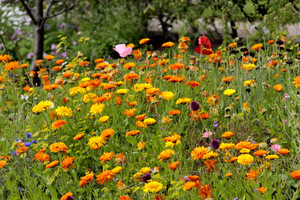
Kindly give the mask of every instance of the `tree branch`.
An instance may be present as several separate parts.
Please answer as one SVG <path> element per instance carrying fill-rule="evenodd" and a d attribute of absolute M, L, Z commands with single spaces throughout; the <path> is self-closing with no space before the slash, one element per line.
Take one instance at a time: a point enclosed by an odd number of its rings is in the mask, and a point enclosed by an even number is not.
<path fill-rule="evenodd" d="M 62 10 L 58 12 L 53 14 L 54 15 L 48 16 L 47 15 L 45 19 L 51 18 L 59 15 L 65 12 L 74 8 L 75 6 L 79 1 L 79 0 L 75 2 L 73 2 L 75 3 L 68 7 L 67 6 L 67 5 L 69 1 L 66 3 L 66 5 L 65 9 Z"/>
<path fill-rule="evenodd" d="M 37 22 L 30 9 L 27 4 L 26 4 L 24 0 L 20 0 L 20 1 L 25 9 L 27 13 L 31 19 L 34 24 L 37 24 Z"/>
<path fill-rule="evenodd" d="M 54 0 L 51 0 L 51 1 L 48 6 L 44 14 L 42 21 L 40 25 L 40 29 L 43 25 L 44 27 L 44 24 L 46 20 L 52 6 L 54 2 Z"/>

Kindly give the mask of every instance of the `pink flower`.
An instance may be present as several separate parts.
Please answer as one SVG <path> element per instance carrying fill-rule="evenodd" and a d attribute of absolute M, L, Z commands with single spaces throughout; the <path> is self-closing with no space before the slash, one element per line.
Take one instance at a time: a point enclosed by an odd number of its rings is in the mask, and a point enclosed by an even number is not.
<path fill-rule="evenodd" d="M 132 48 L 130 47 L 126 48 L 126 44 L 119 44 L 114 47 L 116 48 L 113 48 L 115 51 L 119 53 L 120 57 L 125 57 L 131 54 L 132 50 Z"/>
<path fill-rule="evenodd" d="M 276 152 L 280 150 L 281 148 L 281 146 L 277 144 L 275 144 L 271 146 L 271 149 Z"/>
<path fill-rule="evenodd" d="M 204 132 L 202 137 L 205 138 L 207 138 L 212 135 L 212 132 L 208 131 L 210 132 Z"/>

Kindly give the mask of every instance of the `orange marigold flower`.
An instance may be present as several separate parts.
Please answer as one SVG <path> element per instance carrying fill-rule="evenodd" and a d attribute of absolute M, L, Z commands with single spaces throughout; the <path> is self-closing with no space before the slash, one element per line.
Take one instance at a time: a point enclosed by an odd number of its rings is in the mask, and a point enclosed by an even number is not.
<path fill-rule="evenodd" d="M 13 70 L 14 73 L 19 67 L 20 69 L 20 66 L 18 62 L 19 61 L 14 61 L 6 63 L 4 67 L 6 69 L 3 71 Z"/>
<path fill-rule="evenodd" d="M 49 60 L 51 60 L 55 57 L 52 55 L 48 55 L 44 57 L 46 58 L 44 59 Z"/>
<path fill-rule="evenodd" d="M 242 150 L 240 149 L 246 148 L 252 150 L 256 149 L 259 145 L 260 144 L 256 143 L 251 144 L 251 142 L 245 141 L 241 141 L 236 145 L 236 149 L 238 150 Z"/>
<path fill-rule="evenodd" d="M 46 168 L 52 168 L 58 164 L 60 162 L 56 160 L 54 161 L 53 161 L 46 166 Z"/>
<path fill-rule="evenodd" d="M 133 136 L 139 134 L 141 134 L 141 131 L 139 130 L 132 130 L 134 131 L 130 131 L 126 132 L 126 136 Z"/>
<path fill-rule="evenodd" d="M 63 76 L 66 78 L 70 78 L 73 74 L 70 72 L 66 72 L 62 74 L 64 75 Z"/>
<path fill-rule="evenodd" d="M 110 170 L 104 170 L 104 171 L 100 173 L 100 174 L 95 177 L 97 177 L 96 179 L 98 182 L 98 184 L 104 184 L 104 182 L 108 183 L 108 181 L 112 180 L 114 178 L 115 174 Z"/>
<path fill-rule="evenodd" d="M 235 135 L 233 132 L 229 131 L 225 132 L 224 132 L 221 137 L 229 139 L 234 135 Z"/>
<path fill-rule="evenodd" d="M 263 46 L 260 42 L 259 44 L 256 44 L 251 47 L 252 50 L 258 50 Z"/>
<path fill-rule="evenodd" d="M 116 155 L 112 152 L 108 152 L 110 153 L 103 152 L 105 153 L 99 157 L 101 158 L 98 159 L 100 159 L 102 164 L 107 161 L 109 161 Z"/>
<path fill-rule="evenodd" d="M 274 42 L 274 40 L 270 40 L 266 43 L 271 44 L 275 43 Z"/>
<path fill-rule="evenodd" d="M 79 186 L 82 187 L 84 185 L 86 185 L 94 179 L 94 173 L 93 172 L 83 177 L 81 177 L 81 179 L 79 183 Z"/>
<path fill-rule="evenodd" d="M 103 58 L 99 58 L 93 61 L 98 64 L 103 62 L 105 60 Z"/>
<path fill-rule="evenodd" d="M 62 142 L 57 142 L 59 143 L 54 143 L 50 145 L 50 150 L 51 152 L 55 152 L 55 153 L 60 151 L 64 153 L 66 153 L 68 149 L 68 147 Z"/>
<path fill-rule="evenodd" d="M 214 189 L 210 189 L 209 185 L 204 185 L 206 186 L 200 186 L 199 191 L 200 189 L 200 197 L 201 195 L 202 199 L 206 199 L 210 197 L 212 198 L 213 197 L 211 193 L 213 190 Z"/>
<path fill-rule="evenodd" d="M 20 67 L 22 68 L 26 68 L 28 65 L 28 63 L 23 63 L 25 64 L 21 64 Z"/>
<path fill-rule="evenodd" d="M 169 142 L 175 143 L 182 138 L 180 137 L 182 136 L 178 135 L 175 131 L 174 134 L 175 135 L 169 136 L 164 138 L 163 141 L 166 142 L 168 141 Z"/>
<path fill-rule="evenodd" d="M 295 78 L 293 83 L 296 88 L 300 87 L 300 76 L 298 76 Z M 300 51 L 299 50 L 299 52 L 300 52 Z"/>
<path fill-rule="evenodd" d="M 192 182 L 193 181 L 190 181 L 186 182 L 183 186 L 183 190 L 190 190 L 195 187 L 196 187 L 196 183 Z"/>
<path fill-rule="evenodd" d="M 60 60 L 55 61 L 56 64 L 61 65 L 63 64 L 65 60 L 64 59 L 60 59 Z"/>
<path fill-rule="evenodd" d="M 146 114 L 140 114 L 142 115 L 137 115 L 135 118 L 138 120 L 143 121 L 145 118 Z"/>
<path fill-rule="evenodd" d="M 299 180 L 300 178 L 300 170 L 296 170 L 298 171 L 291 172 L 290 175 L 290 176 L 296 180 Z"/>
<path fill-rule="evenodd" d="M 81 62 L 77 65 L 84 67 L 88 65 L 89 63 L 89 61 L 84 61 L 82 62 Z"/>
<path fill-rule="evenodd" d="M 138 127 L 142 128 L 146 128 L 148 126 L 141 121 L 137 121 L 136 124 Z"/>
<path fill-rule="evenodd" d="M 134 51 L 133 54 L 134 58 L 137 60 L 139 60 L 142 56 L 142 55 L 139 49 L 138 49 Z"/>
<path fill-rule="evenodd" d="M 162 160 L 166 160 L 170 158 L 171 156 L 172 155 L 176 152 L 170 149 L 168 149 L 163 151 L 158 155 L 158 159 Z"/>
<path fill-rule="evenodd" d="M 72 157 L 66 156 L 62 162 L 61 164 L 62 166 L 65 170 L 69 170 L 73 165 L 74 167 L 73 163 L 75 159 L 76 158 Z"/>
<path fill-rule="evenodd" d="M 141 39 L 139 43 L 142 44 L 144 44 L 148 42 L 149 41 L 151 40 L 148 38 L 144 38 L 142 39 Z"/>
<path fill-rule="evenodd" d="M 50 157 L 49 155 L 45 153 L 46 149 L 42 149 L 40 150 L 39 151 L 39 152 L 35 154 L 34 158 L 32 159 L 35 160 L 42 162 L 46 161 L 50 161 Z"/>
<path fill-rule="evenodd" d="M 174 63 L 176 64 L 171 64 L 169 67 L 170 70 L 179 70 L 183 68 L 184 64 L 178 63 Z"/>
<path fill-rule="evenodd" d="M 265 156 L 268 152 L 264 150 L 257 150 L 259 151 L 255 151 L 254 154 L 255 155 L 261 157 Z"/>
<path fill-rule="evenodd" d="M 70 197 L 73 197 L 73 194 L 70 192 L 66 193 L 66 194 L 62 196 L 60 200 L 67 200 L 69 196 Z"/>
<path fill-rule="evenodd" d="M 195 81 L 189 81 L 185 83 L 186 85 L 192 87 L 192 88 L 199 87 L 201 84 L 199 82 Z"/>
<path fill-rule="evenodd" d="M 276 91 L 281 92 L 283 88 L 284 87 L 280 84 L 278 84 L 274 86 L 273 89 L 278 90 Z"/>
<path fill-rule="evenodd" d="M 63 68 L 60 66 L 56 66 L 52 68 L 53 70 L 57 72 L 61 70 Z"/>
<path fill-rule="evenodd" d="M 122 196 L 118 199 L 121 200 L 131 200 L 131 199 L 127 194 L 126 196 Z"/>
<path fill-rule="evenodd" d="M 112 129 L 106 129 L 102 131 L 100 137 L 102 137 L 106 139 L 107 139 L 113 136 L 114 132 L 116 131 Z"/>
<path fill-rule="evenodd" d="M 0 168 L 3 168 L 5 165 L 7 161 L 4 160 L 0 160 Z"/>
<path fill-rule="evenodd" d="M 203 159 L 204 155 L 208 153 L 209 152 L 207 148 L 202 146 L 198 147 L 194 148 L 194 149 L 191 153 L 192 158 L 195 160 Z"/>
<path fill-rule="evenodd" d="M 280 154 L 284 156 L 285 155 L 291 152 L 287 149 L 281 149 L 277 152 Z"/>
<path fill-rule="evenodd" d="M 169 114 L 172 115 L 177 115 L 181 113 L 181 111 L 179 110 L 173 110 L 169 111 Z"/>
<path fill-rule="evenodd" d="M 129 80 L 131 80 L 136 79 L 140 77 L 138 74 L 134 73 L 129 73 L 124 76 L 124 81 Z"/>
<path fill-rule="evenodd" d="M 123 113 L 123 114 L 129 116 L 127 117 L 132 117 L 137 110 L 138 109 L 134 108 L 132 109 L 126 109 Z"/>
<path fill-rule="evenodd" d="M 73 136 L 73 140 L 80 140 L 84 135 L 84 133 L 80 133 L 82 134 L 79 134 L 74 137 Z"/>
<path fill-rule="evenodd" d="M 262 193 L 260 194 L 263 194 L 267 189 L 268 188 L 261 187 L 256 190 Z"/>
<path fill-rule="evenodd" d="M 116 88 L 117 86 L 110 84 L 107 85 L 102 88 L 103 90 Z"/>
<path fill-rule="evenodd" d="M 209 114 L 207 113 L 204 113 L 200 114 L 200 116 L 202 119 L 206 119 L 209 118 Z"/>
<path fill-rule="evenodd" d="M 131 69 L 136 66 L 136 64 L 132 62 L 128 62 L 130 63 L 126 63 L 123 67 L 126 69 Z"/>
<path fill-rule="evenodd" d="M 247 172 L 246 175 L 247 177 L 245 178 L 252 180 L 256 179 L 259 172 L 258 168 L 257 170 L 250 169 L 248 174 Z"/>
<path fill-rule="evenodd" d="M 169 168 L 172 170 L 176 170 L 180 165 L 180 162 L 178 161 L 174 161 L 176 162 L 173 162 L 169 164 Z"/>
<path fill-rule="evenodd" d="M 57 129 L 61 127 L 66 124 L 67 124 L 67 122 L 63 120 L 58 120 L 52 123 L 52 127 L 53 129 Z"/>
<path fill-rule="evenodd" d="M 100 64 L 99 62 L 96 66 L 96 68 L 100 69 L 104 69 L 105 67 L 109 66 L 109 64 L 105 62 L 101 62 Z"/>
<path fill-rule="evenodd" d="M 170 42 L 163 43 L 162 46 L 163 47 L 169 48 L 173 46 L 174 44 L 175 43 L 168 41 Z"/>

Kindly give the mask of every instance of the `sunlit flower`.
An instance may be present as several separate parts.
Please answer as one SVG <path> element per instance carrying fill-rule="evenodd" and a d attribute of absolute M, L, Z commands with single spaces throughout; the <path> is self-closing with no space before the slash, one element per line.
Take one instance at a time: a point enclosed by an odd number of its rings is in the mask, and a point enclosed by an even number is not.
<path fill-rule="evenodd" d="M 290 176 L 296 180 L 299 180 L 300 178 L 300 170 L 296 170 L 298 171 L 291 172 L 290 175 Z"/>
<path fill-rule="evenodd" d="M 243 67 L 245 70 L 250 71 L 256 68 L 256 65 L 251 63 L 249 64 L 244 64 Z"/>
<path fill-rule="evenodd" d="M 225 95 L 229 96 L 229 97 L 233 95 L 236 91 L 235 89 L 226 89 L 224 92 Z"/>
<path fill-rule="evenodd" d="M 5 165 L 7 161 L 4 160 L 0 160 L 0 168 L 3 168 Z"/>
<path fill-rule="evenodd" d="M 166 92 L 162 92 L 162 94 L 161 94 L 163 98 L 163 99 L 168 100 L 172 99 L 175 95 L 174 94 L 173 92 L 167 91 Z"/>
<path fill-rule="evenodd" d="M 127 117 L 132 117 L 137 110 L 138 109 L 134 108 L 132 109 L 126 109 L 123 113 L 123 114 L 129 116 Z"/>
<path fill-rule="evenodd" d="M 105 106 L 103 103 L 95 103 L 97 104 L 93 104 L 90 109 L 90 112 L 92 115 L 101 114 Z"/>
<path fill-rule="evenodd" d="M 112 152 L 110 152 L 108 153 L 104 152 L 103 155 L 100 156 L 101 164 L 102 164 L 107 161 L 109 161 L 116 155 Z"/>
<path fill-rule="evenodd" d="M 67 122 L 63 120 L 58 120 L 52 123 L 52 128 L 54 129 L 58 129 L 66 124 L 67 124 Z"/>
<path fill-rule="evenodd" d="M 233 132 L 229 131 L 225 132 L 224 132 L 221 137 L 229 139 L 230 138 L 234 135 L 235 135 Z"/>
<path fill-rule="evenodd" d="M 106 141 L 104 137 L 98 136 L 93 136 L 95 137 L 91 137 L 89 140 L 88 144 L 90 147 L 90 148 L 94 149 L 98 149 L 102 147 L 105 142 Z"/>
<path fill-rule="evenodd" d="M 202 146 L 194 148 L 192 152 L 191 153 L 192 158 L 195 160 L 203 159 L 204 155 L 208 153 L 209 152 L 207 148 Z"/>
<path fill-rule="evenodd" d="M 165 42 L 167 43 L 163 43 L 162 47 L 164 47 L 169 48 L 173 46 L 175 44 L 172 42 Z"/>
<path fill-rule="evenodd" d="M 54 153 L 58 152 L 61 152 L 66 153 L 68 149 L 68 147 L 62 142 L 57 142 L 59 143 L 54 143 L 50 145 L 50 151 L 52 152 L 56 152 Z"/>
<path fill-rule="evenodd" d="M 249 154 L 244 154 L 239 156 L 238 157 L 237 162 L 243 165 L 247 165 L 252 163 L 254 162 L 254 158 Z"/>
<path fill-rule="evenodd" d="M 170 149 L 168 149 L 163 151 L 158 155 L 158 159 L 162 160 L 166 160 L 170 158 L 171 156 L 172 155 L 176 152 Z"/>
<path fill-rule="evenodd" d="M 278 90 L 276 91 L 281 92 L 283 88 L 284 87 L 280 84 L 278 84 L 274 86 L 273 89 Z"/>
<path fill-rule="evenodd" d="M 69 170 L 73 165 L 74 167 L 73 163 L 75 159 L 76 158 L 72 157 L 66 156 L 62 162 L 61 164 L 62 166 L 65 170 Z"/>
<path fill-rule="evenodd" d="M 156 181 L 152 181 L 150 182 L 145 184 L 143 191 L 146 192 L 158 193 L 158 192 L 162 190 L 163 186 L 162 184 Z"/>
<path fill-rule="evenodd" d="M 80 140 L 84 135 L 84 133 L 80 133 L 82 134 L 79 134 L 74 137 L 73 136 L 73 140 Z"/>
<path fill-rule="evenodd" d="M 67 116 L 71 117 L 73 113 L 71 108 L 66 107 L 62 106 L 61 106 L 56 109 L 55 110 L 57 114 L 57 115 L 62 116 Z"/>
<path fill-rule="evenodd" d="M 144 44 L 148 42 L 149 41 L 151 40 L 148 38 L 144 38 L 142 39 L 141 39 L 139 43 L 142 44 Z"/>
<path fill-rule="evenodd" d="M 110 116 L 103 116 L 101 117 L 100 117 L 99 121 L 105 123 L 108 121 L 109 117 Z"/>
<path fill-rule="evenodd" d="M 271 160 L 275 159 L 279 159 L 280 158 L 276 155 L 269 155 L 264 158 Z"/>
<path fill-rule="evenodd" d="M 56 165 L 60 162 L 56 160 L 54 161 L 53 161 L 45 166 L 47 167 L 45 168 L 52 168 L 56 166 Z"/>
<path fill-rule="evenodd" d="M 152 118 L 148 118 L 144 120 L 143 123 L 148 126 L 155 123 L 156 121 L 156 120 Z"/>
<path fill-rule="evenodd" d="M 115 174 L 110 170 L 104 170 L 104 171 L 100 173 L 100 174 L 95 177 L 97 177 L 96 179 L 98 182 L 98 184 L 104 184 L 105 181 L 107 183 L 114 178 Z"/>
<path fill-rule="evenodd" d="M 251 180 L 255 180 L 256 179 L 259 172 L 258 168 L 257 170 L 250 169 L 248 174 L 247 172 L 246 175 L 247 177 L 246 178 Z"/>
<path fill-rule="evenodd" d="M 79 187 L 83 187 L 81 186 L 86 185 L 94 179 L 94 174 L 92 171 L 91 173 L 86 175 L 86 176 L 80 178 L 81 180 L 79 182 Z"/>

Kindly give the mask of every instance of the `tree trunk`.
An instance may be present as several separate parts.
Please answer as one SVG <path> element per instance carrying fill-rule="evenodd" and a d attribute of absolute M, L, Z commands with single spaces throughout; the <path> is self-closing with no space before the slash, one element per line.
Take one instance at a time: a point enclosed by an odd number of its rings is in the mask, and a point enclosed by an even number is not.
<path fill-rule="evenodd" d="M 36 73 L 33 80 L 35 86 L 36 85 L 40 85 L 40 81 L 38 77 L 37 72 L 39 70 L 35 65 L 35 61 L 38 60 L 43 59 L 43 51 L 44 33 L 44 28 L 45 27 L 41 26 L 43 18 L 43 0 L 36 0 L 36 4 L 35 17 L 37 22 L 35 25 L 34 45 L 34 61 L 32 65 L 31 66 L 31 71 L 35 71 Z"/>
<path fill-rule="evenodd" d="M 234 21 L 230 21 L 231 29 L 232 31 L 231 36 L 233 39 L 238 37 L 238 35 L 236 27 L 235 28 L 236 25 Z"/>

